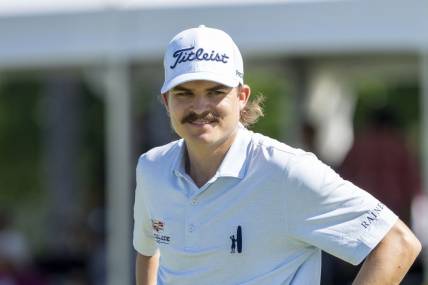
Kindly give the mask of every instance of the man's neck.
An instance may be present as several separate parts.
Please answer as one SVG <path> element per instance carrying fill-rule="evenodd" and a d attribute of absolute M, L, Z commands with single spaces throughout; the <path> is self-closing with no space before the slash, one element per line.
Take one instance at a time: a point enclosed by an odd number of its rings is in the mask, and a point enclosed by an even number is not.
<path fill-rule="evenodd" d="M 187 149 L 186 162 L 186 171 L 193 180 L 197 187 L 202 187 L 206 182 L 212 178 L 218 169 L 231 146 L 236 136 L 236 132 L 224 142 L 217 146 L 210 146 L 206 145 L 202 146 L 194 146 L 186 144 Z"/>

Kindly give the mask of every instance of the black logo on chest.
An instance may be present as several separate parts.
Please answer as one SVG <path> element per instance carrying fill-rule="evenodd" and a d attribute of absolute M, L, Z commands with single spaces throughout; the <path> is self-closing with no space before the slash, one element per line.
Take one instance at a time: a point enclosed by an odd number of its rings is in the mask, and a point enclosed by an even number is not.
<path fill-rule="evenodd" d="M 241 253 L 242 251 L 242 230 L 241 226 L 238 226 L 237 229 L 236 235 L 232 235 L 230 236 L 231 244 L 231 252 L 232 254 L 237 253 Z"/>

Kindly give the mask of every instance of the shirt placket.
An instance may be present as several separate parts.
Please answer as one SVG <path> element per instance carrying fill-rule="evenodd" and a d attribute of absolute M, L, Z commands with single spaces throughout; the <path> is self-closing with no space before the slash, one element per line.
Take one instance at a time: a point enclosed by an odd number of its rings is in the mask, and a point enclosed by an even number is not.
<path fill-rule="evenodd" d="M 191 189 L 192 195 L 190 195 L 187 202 L 185 211 L 184 226 L 184 245 L 186 250 L 195 250 L 200 239 L 200 225 L 203 223 L 198 219 L 202 216 L 200 212 L 204 209 L 200 207 L 200 203 L 203 198 L 205 191 L 212 185 L 213 181 L 211 181 L 203 186 L 202 188 L 198 188 L 191 179 L 189 176 L 185 177 L 187 183 Z"/>

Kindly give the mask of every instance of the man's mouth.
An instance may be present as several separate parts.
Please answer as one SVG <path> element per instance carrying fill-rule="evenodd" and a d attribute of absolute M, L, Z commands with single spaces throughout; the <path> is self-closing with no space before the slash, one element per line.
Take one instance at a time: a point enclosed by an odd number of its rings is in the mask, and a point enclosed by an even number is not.
<path fill-rule="evenodd" d="M 198 125 L 210 124 L 215 122 L 215 120 L 214 120 L 198 119 L 196 120 L 194 120 L 189 123 L 193 124 Z"/>

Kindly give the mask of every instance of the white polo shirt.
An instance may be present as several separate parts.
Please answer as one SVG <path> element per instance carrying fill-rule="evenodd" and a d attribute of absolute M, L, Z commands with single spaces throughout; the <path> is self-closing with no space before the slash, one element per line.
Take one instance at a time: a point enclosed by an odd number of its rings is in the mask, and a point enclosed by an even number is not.
<path fill-rule="evenodd" d="M 137 168 L 137 184 L 134 213 L 134 247 L 141 254 L 150 256 L 160 249 L 160 262 L 158 276 L 158 285 L 187 285 L 191 284 L 206 285 L 221 284 L 270 285 L 291 284 L 296 285 L 319 284 L 321 268 L 321 249 L 353 264 L 359 264 L 385 235 L 396 221 L 397 216 L 372 196 L 339 176 L 329 167 L 322 163 L 312 154 L 291 147 L 263 135 L 251 132 L 241 126 L 236 138 L 215 175 L 199 189 L 185 172 L 183 155 L 186 149 L 182 139 L 151 150 L 140 157 Z"/>

